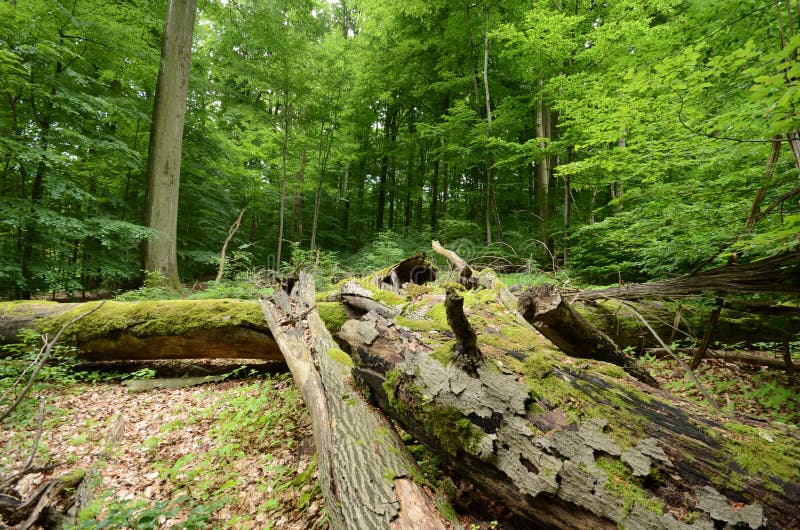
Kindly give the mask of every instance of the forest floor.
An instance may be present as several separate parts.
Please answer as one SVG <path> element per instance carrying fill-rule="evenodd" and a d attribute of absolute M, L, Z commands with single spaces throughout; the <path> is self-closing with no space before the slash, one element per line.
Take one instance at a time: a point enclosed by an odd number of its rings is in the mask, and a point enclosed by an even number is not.
<path fill-rule="evenodd" d="M 44 430 L 34 466 L 54 466 L 49 472 L 28 474 L 18 486 L 18 493 L 25 497 L 43 480 L 79 468 L 96 471 L 94 501 L 78 528 L 254 528 L 309 529 L 326 527 L 324 508 L 316 476 L 309 418 L 289 375 L 249 374 L 250 378 L 205 384 L 189 388 L 163 389 L 133 393 L 119 381 L 46 385 L 37 393 L 46 399 Z M 719 360 L 706 360 L 697 371 L 698 377 L 723 409 L 766 420 L 800 424 L 800 383 L 788 384 L 785 372 L 729 363 Z M 31 421 L 13 423 L 14 428 L 0 430 L 0 473 L 7 473 L 26 458 L 36 432 L 36 402 L 32 400 L 25 414 Z M 665 388 L 685 398 L 698 400 L 700 395 L 674 360 L 648 356 L 644 360 L 653 374 Z M 502 528 L 502 524 L 484 522 L 464 516 L 465 528 Z M 123 426 L 117 437 L 110 439 L 114 424 Z"/>

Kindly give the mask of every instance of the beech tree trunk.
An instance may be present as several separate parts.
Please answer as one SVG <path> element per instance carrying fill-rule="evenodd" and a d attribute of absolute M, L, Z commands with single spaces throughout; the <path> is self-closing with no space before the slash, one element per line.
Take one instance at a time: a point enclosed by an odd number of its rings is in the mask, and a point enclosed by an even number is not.
<path fill-rule="evenodd" d="M 269 300 L 261 300 L 261 306 L 270 328 L 281 348 L 310 413 L 318 460 L 319 476 L 331 529 L 444 529 L 449 526 L 438 512 L 434 496 L 411 478 L 423 476 L 415 461 L 408 452 L 390 422 L 369 405 L 349 381 L 352 360 L 337 347 L 316 309 L 313 281 L 309 275 L 302 274 L 289 296 L 282 290 Z"/>
<path fill-rule="evenodd" d="M 145 225 L 158 233 L 145 244 L 145 269 L 162 273 L 170 286 L 177 289 L 181 287 L 177 265 L 176 239 L 182 141 L 189 77 L 192 40 L 196 6 L 195 0 L 169 0 L 167 11 L 151 130 L 146 196 Z"/>
<path fill-rule="evenodd" d="M 104 306 L 64 332 L 62 342 L 76 346 L 78 358 L 95 361 L 235 358 L 280 361 L 284 359 L 264 320 L 257 303 L 231 300 L 173 300 L 137 302 L 106 302 Z M 73 316 L 84 312 L 98 304 L 94 302 L 69 304 L 38 302 L 23 303 L 0 303 L 0 343 L 15 342 L 21 328 L 32 329 L 43 334 L 56 331 Z"/>

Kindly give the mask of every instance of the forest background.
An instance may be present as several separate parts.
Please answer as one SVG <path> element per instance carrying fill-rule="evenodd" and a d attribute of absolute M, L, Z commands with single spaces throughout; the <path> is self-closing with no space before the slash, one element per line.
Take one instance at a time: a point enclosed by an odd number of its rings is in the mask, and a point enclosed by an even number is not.
<path fill-rule="evenodd" d="M 471 261 L 510 271 L 556 270 L 589 283 L 639 282 L 737 258 L 744 263 L 796 247 L 800 230 L 797 91 L 800 6 L 773 0 L 466 1 L 380 0 L 326 2 L 311 0 L 198 0 L 182 160 L 177 244 L 180 274 L 185 281 L 213 279 L 219 265 L 220 249 L 232 223 L 244 209 L 242 225 L 229 246 L 229 276 L 292 267 L 309 260 L 333 275 L 340 269 L 364 271 L 382 267 L 440 239 Z M 0 5 L 0 298 L 25 298 L 46 293 L 128 289 L 142 280 L 141 243 L 155 234 L 144 222 L 149 135 L 166 8 L 163 0 L 10 0 Z M 750 216 L 755 195 L 765 187 L 761 210 Z"/>

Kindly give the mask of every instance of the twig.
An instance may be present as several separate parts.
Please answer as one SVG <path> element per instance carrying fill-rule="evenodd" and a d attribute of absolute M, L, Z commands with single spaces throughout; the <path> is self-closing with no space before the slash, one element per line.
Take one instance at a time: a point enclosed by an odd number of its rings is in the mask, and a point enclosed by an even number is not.
<path fill-rule="evenodd" d="M 661 345 L 667 353 L 675 359 L 681 367 L 690 377 L 697 388 L 712 407 L 717 410 L 720 410 L 717 404 L 713 401 L 705 388 L 696 377 L 694 373 L 684 361 L 676 354 L 672 350 L 663 340 L 644 317 L 629 303 L 625 301 L 620 302 L 628 306 L 631 311 L 647 328 L 654 337 Z"/>
<path fill-rule="evenodd" d="M 0 417 L 0 422 L 4 421 L 18 406 L 24 399 L 27 395 L 40 371 L 46 361 L 49 357 L 52 349 L 58 341 L 63 332 L 71 325 L 75 323 L 94 312 L 104 305 L 105 299 L 101 303 L 90 310 L 74 318 L 65 324 L 58 332 L 52 340 L 46 340 L 37 362 L 26 385 L 20 393 L 15 401 Z"/>
<path fill-rule="evenodd" d="M 22 472 L 23 472 L 30 468 L 33 462 L 43 431 L 43 424 L 45 409 L 45 399 L 43 396 L 39 396 L 40 407 L 37 425 L 37 430 L 30 455 L 29 456 L 22 468 Z"/>

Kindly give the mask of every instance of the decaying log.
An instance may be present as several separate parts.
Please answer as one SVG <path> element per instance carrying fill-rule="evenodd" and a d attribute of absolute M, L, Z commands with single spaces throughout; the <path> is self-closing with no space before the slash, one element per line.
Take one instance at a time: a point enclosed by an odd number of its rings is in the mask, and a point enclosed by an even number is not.
<path fill-rule="evenodd" d="M 53 507 L 54 502 L 59 495 L 66 490 L 75 488 L 84 480 L 85 472 L 79 469 L 43 482 L 27 499 L 21 499 L 5 494 L 0 494 L 0 512 L 6 522 L 13 524 L 15 529 L 26 530 L 36 525 L 49 509 Z"/>
<path fill-rule="evenodd" d="M 733 363 L 742 363 L 757 366 L 765 366 L 776 369 L 787 369 L 785 358 L 781 358 L 771 357 L 764 355 L 752 353 L 728 351 L 713 351 L 709 350 L 704 357 L 708 358 L 722 360 Z M 644 352 L 660 356 L 664 356 L 669 355 L 664 348 L 645 348 Z M 692 348 L 677 348 L 672 351 L 680 353 L 692 355 L 696 349 Z"/>
<path fill-rule="evenodd" d="M 466 261 L 453 251 L 445 248 L 438 241 L 434 240 L 431 243 L 434 252 L 444 257 L 455 268 L 459 275 L 459 283 L 468 288 L 474 288 L 478 286 L 478 278 L 473 277 L 473 271 Z"/>
<path fill-rule="evenodd" d="M 402 261 L 390 267 L 384 271 L 374 276 L 374 283 L 377 287 L 394 292 L 398 292 L 406 284 L 411 284 L 422 285 L 436 279 L 436 269 L 431 263 L 427 261 L 424 254 L 418 254 Z"/>
<path fill-rule="evenodd" d="M 395 316 L 399 313 L 396 310 L 378 302 L 374 299 L 371 291 L 359 285 L 353 281 L 346 281 L 339 290 L 340 295 L 339 298 L 346 303 L 349 307 L 357 309 L 365 313 L 371 311 L 375 311 L 388 318 Z"/>
<path fill-rule="evenodd" d="M 688 410 L 690 406 L 621 375 L 601 370 L 602 364 L 592 360 L 579 367 L 569 358 L 542 351 L 527 352 L 521 364 L 514 356 L 486 355 L 475 377 L 438 354 L 441 331 L 413 331 L 373 312 L 346 323 L 338 336 L 349 344 L 356 363 L 355 373 L 366 382 L 377 405 L 421 441 L 439 453 L 454 468 L 535 528 L 713 529 L 725 526 L 745 528 L 800 528 L 800 517 L 795 508 L 800 499 L 800 450 L 796 431 L 773 429 L 765 425 L 746 425 L 731 417 L 724 424 Z"/>
<path fill-rule="evenodd" d="M 167 300 L 169 301 L 108 302 L 100 309 L 65 332 L 62 341 L 77 346 L 79 358 L 96 361 L 124 360 L 236 358 L 283 361 L 283 357 L 267 326 L 257 303 L 233 300 Z M 77 304 L 44 303 L 40 302 L 24 303 L 0 303 L 0 343 L 14 342 L 20 330 L 26 328 L 42 333 L 52 333 L 72 317 L 97 306 L 96 302 Z"/>
<path fill-rule="evenodd" d="M 449 526 L 438 512 L 435 501 L 427 490 L 411 479 L 422 475 L 391 424 L 364 400 L 349 382 L 352 362 L 344 351 L 339 350 L 316 311 L 313 283 L 308 275 L 302 273 L 290 296 L 281 290 L 270 300 L 262 300 L 261 305 L 268 324 L 285 357 L 309 411 L 318 459 L 318 470 L 327 512 L 332 529 L 444 529 Z"/>
<path fill-rule="evenodd" d="M 631 357 L 620 350 L 608 336 L 593 326 L 564 300 L 556 285 L 544 284 L 527 290 L 519 295 L 519 309 L 525 319 L 563 351 L 573 357 L 594 359 L 618 365 L 638 379 L 653 386 L 658 386 L 656 381 Z"/>
<path fill-rule="evenodd" d="M 668 297 L 672 298 L 706 293 L 729 294 L 758 294 L 773 293 L 800 296 L 800 251 L 794 250 L 746 264 L 733 263 L 707 271 L 671 279 L 642 284 L 631 284 L 605 289 L 587 290 L 577 293 L 576 299 L 583 301 L 605 299 L 633 300 L 650 297 Z"/>

